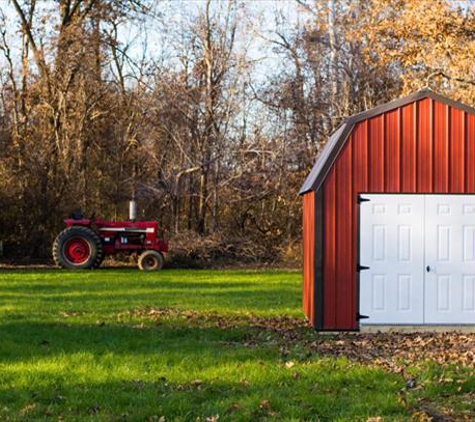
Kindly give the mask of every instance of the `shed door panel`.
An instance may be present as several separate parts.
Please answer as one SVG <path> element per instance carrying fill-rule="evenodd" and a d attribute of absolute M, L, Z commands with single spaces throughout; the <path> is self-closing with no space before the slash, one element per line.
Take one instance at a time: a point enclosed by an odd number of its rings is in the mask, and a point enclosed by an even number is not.
<path fill-rule="evenodd" d="M 363 202 L 360 207 L 360 264 L 371 268 L 360 272 L 360 313 L 370 318 L 361 320 L 361 324 L 423 324 L 424 266 L 424 244 L 423 233 L 424 197 L 420 195 L 379 195 L 363 195 L 370 202 Z"/>
<path fill-rule="evenodd" d="M 426 264 L 425 285 L 425 322 L 435 324 L 456 324 L 475 323 L 475 195 L 427 195 L 425 199 Z"/>

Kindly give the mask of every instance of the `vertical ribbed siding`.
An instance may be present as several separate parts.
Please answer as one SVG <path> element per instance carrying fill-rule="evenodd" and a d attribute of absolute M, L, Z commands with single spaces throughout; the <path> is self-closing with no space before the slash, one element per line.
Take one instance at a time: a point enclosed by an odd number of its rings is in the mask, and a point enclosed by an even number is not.
<path fill-rule="evenodd" d="M 448 131 L 450 124 L 449 120 L 450 116 L 447 105 L 439 102 L 433 102 L 433 146 L 432 150 L 434 155 L 433 160 L 434 164 L 433 169 L 433 190 L 437 192 L 444 193 L 449 192 L 449 171 L 450 167 L 449 158 L 449 142 Z"/>
<path fill-rule="evenodd" d="M 349 330 L 358 328 L 356 317 L 358 311 L 357 272 L 357 195 L 364 192 L 401 193 L 475 193 L 475 116 L 432 99 L 427 98 L 357 123 L 323 183 L 324 216 L 323 220 L 324 258 L 324 310 L 323 329 Z"/>
<path fill-rule="evenodd" d="M 355 126 L 352 135 L 352 141 L 354 146 L 353 151 L 353 187 L 352 198 L 356 198 L 358 193 L 368 191 L 368 121 L 363 121 Z M 351 302 L 355 305 L 349 308 L 348 325 L 350 329 L 354 328 L 354 321 L 355 315 L 358 311 L 357 306 L 357 300 L 359 293 L 357 283 L 357 275 L 355 271 L 358 258 L 358 251 L 356 247 L 352 247 L 352 257 L 351 264 L 352 274 L 351 278 L 352 298 Z M 353 212 L 352 219 L 352 236 L 350 245 L 352 245 L 353 239 L 356 239 L 358 235 L 358 206 L 356 201 L 352 201 Z"/>
<path fill-rule="evenodd" d="M 336 290 L 335 301 L 337 309 L 345 308 L 352 300 L 354 287 L 353 283 L 347 282 L 352 279 L 354 270 L 351 266 L 352 260 L 352 204 L 352 184 L 347 182 L 352 179 L 352 142 L 348 142 L 340 153 L 338 163 L 336 163 L 337 186 L 336 205 L 336 221 L 337 225 L 336 238 L 336 250 L 337 254 L 336 267 Z M 351 328 L 353 316 L 348 311 L 336 313 L 336 325 L 347 328 Z"/>
<path fill-rule="evenodd" d="M 401 108 L 401 119 L 402 117 L 401 128 L 402 133 L 401 140 L 401 191 L 409 193 L 416 192 L 417 188 L 416 176 L 417 168 L 417 144 L 416 140 L 417 114 L 417 109 L 416 104 L 411 104 Z"/>
<path fill-rule="evenodd" d="M 384 115 L 380 115 L 369 120 L 369 131 L 368 136 L 371 141 L 369 144 L 369 162 L 370 164 L 368 169 L 369 175 L 369 184 L 368 189 L 373 192 L 384 192 L 385 176 L 385 166 L 384 161 L 385 157 L 384 150 Z M 337 162 L 340 161 L 338 157 Z M 350 183 L 352 181 L 346 181 Z"/>
<path fill-rule="evenodd" d="M 314 323 L 314 293 L 315 271 L 315 224 L 317 223 L 315 220 L 315 192 L 312 191 L 307 193 L 303 196 L 303 293 L 303 311 L 313 325 Z"/>
<path fill-rule="evenodd" d="M 385 170 L 385 192 L 398 192 L 400 189 L 400 154 L 401 150 L 400 145 L 400 128 L 399 124 L 400 114 L 400 108 L 385 114 L 385 137 L 384 141 L 385 149 L 385 158 L 384 162 Z"/>
<path fill-rule="evenodd" d="M 466 152 L 465 161 L 466 170 L 465 177 L 465 192 L 469 193 L 473 193 L 475 190 L 475 115 L 466 114 L 465 117 L 466 124 L 465 135 L 465 148 Z"/>
<path fill-rule="evenodd" d="M 336 280 L 337 276 L 336 271 L 337 260 L 336 237 L 337 228 L 336 221 L 336 166 L 333 166 L 330 170 L 324 185 L 324 233 L 323 237 L 324 247 L 324 266 L 323 270 L 324 288 L 324 314 L 323 323 L 325 328 L 337 327 L 336 319 L 336 315 L 338 311 L 336 300 Z"/>
<path fill-rule="evenodd" d="M 452 108 L 450 112 L 450 171 L 449 178 L 450 184 L 449 188 L 452 193 L 463 193 L 465 190 L 465 141 L 465 113 L 460 110 Z"/>
<path fill-rule="evenodd" d="M 432 181 L 433 157 L 433 125 L 432 112 L 433 108 L 431 99 L 424 99 L 416 104 L 418 110 L 417 117 L 417 177 L 416 181 L 417 185 L 417 192 L 422 193 L 431 193 L 433 188 Z"/>

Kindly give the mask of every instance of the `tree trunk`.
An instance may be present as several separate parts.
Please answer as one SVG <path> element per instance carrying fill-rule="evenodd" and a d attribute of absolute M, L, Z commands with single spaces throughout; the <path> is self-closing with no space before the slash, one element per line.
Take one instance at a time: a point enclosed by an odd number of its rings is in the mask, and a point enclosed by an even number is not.
<path fill-rule="evenodd" d="M 212 207 L 211 211 L 212 215 L 212 231 L 213 233 L 217 232 L 218 228 L 218 189 L 219 167 L 218 162 L 216 159 L 214 163 L 213 180 L 213 186 L 212 203 Z"/>
<path fill-rule="evenodd" d="M 200 176 L 199 202 L 198 219 L 198 225 L 197 230 L 199 234 L 204 234 L 206 231 L 206 223 L 207 205 L 208 189 L 209 167 L 208 165 L 203 166 Z"/>
<path fill-rule="evenodd" d="M 337 98 L 338 91 L 337 68 L 337 50 L 336 41 L 335 18 L 335 0 L 328 0 L 328 26 L 330 49 L 329 75 L 330 81 L 330 115 L 332 119 L 331 122 L 331 129 L 333 132 L 333 117 L 335 117 L 335 109 Z"/>

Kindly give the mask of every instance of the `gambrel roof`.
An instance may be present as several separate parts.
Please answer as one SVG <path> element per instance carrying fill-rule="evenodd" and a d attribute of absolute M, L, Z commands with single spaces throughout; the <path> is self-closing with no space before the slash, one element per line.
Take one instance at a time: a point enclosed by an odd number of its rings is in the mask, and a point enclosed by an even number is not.
<path fill-rule="evenodd" d="M 410 95 L 357 114 L 347 117 L 343 122 L 331 136 L 320 153 L 310 173 L 306 179 L 299 193 L 301 195 L 309 191 L 318 190 L 346 142 L 355 125 L 362 121 L 392 110 L 425 98 L 429 98 L 459 109 L 471 114 L 475 114 L 475 108 L 466 105 L 460 102 L 449 99 L 428 89 L 424 89 L 416 92 Z"/>

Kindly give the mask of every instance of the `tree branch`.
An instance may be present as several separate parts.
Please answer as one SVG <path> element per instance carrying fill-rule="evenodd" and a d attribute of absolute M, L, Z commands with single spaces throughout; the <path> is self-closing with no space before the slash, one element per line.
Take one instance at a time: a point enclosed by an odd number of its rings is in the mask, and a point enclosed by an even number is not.
<path fill-rule="evenodd" d="M 36 64 L 40 72 L 41 76 L 45 82 L 47 87 L 48 93 L 51 97 L 51 86 L 49 72 L 47 65 L 45 61 L 42 52 L 38 48 L 36 42 L 32 33 L 31 26 L 24 12 L 18 2 L 18 0 L 12 0 L 15 8 L 20 19 L 22 23 L 22 27 L 26 34 L 32 49 Z"/>
<path fill-rule="evenodd" d="M 441 77 L 450 81 L 450 80 L 458 82 L 475 86 L 475 80 L 471 80 L 459 77 L 450 76 L 442 70 L 436 70 L 427 76 L 426 81 L 426 85 L 428 86 L 431 80 L 436 77 Z"/>

